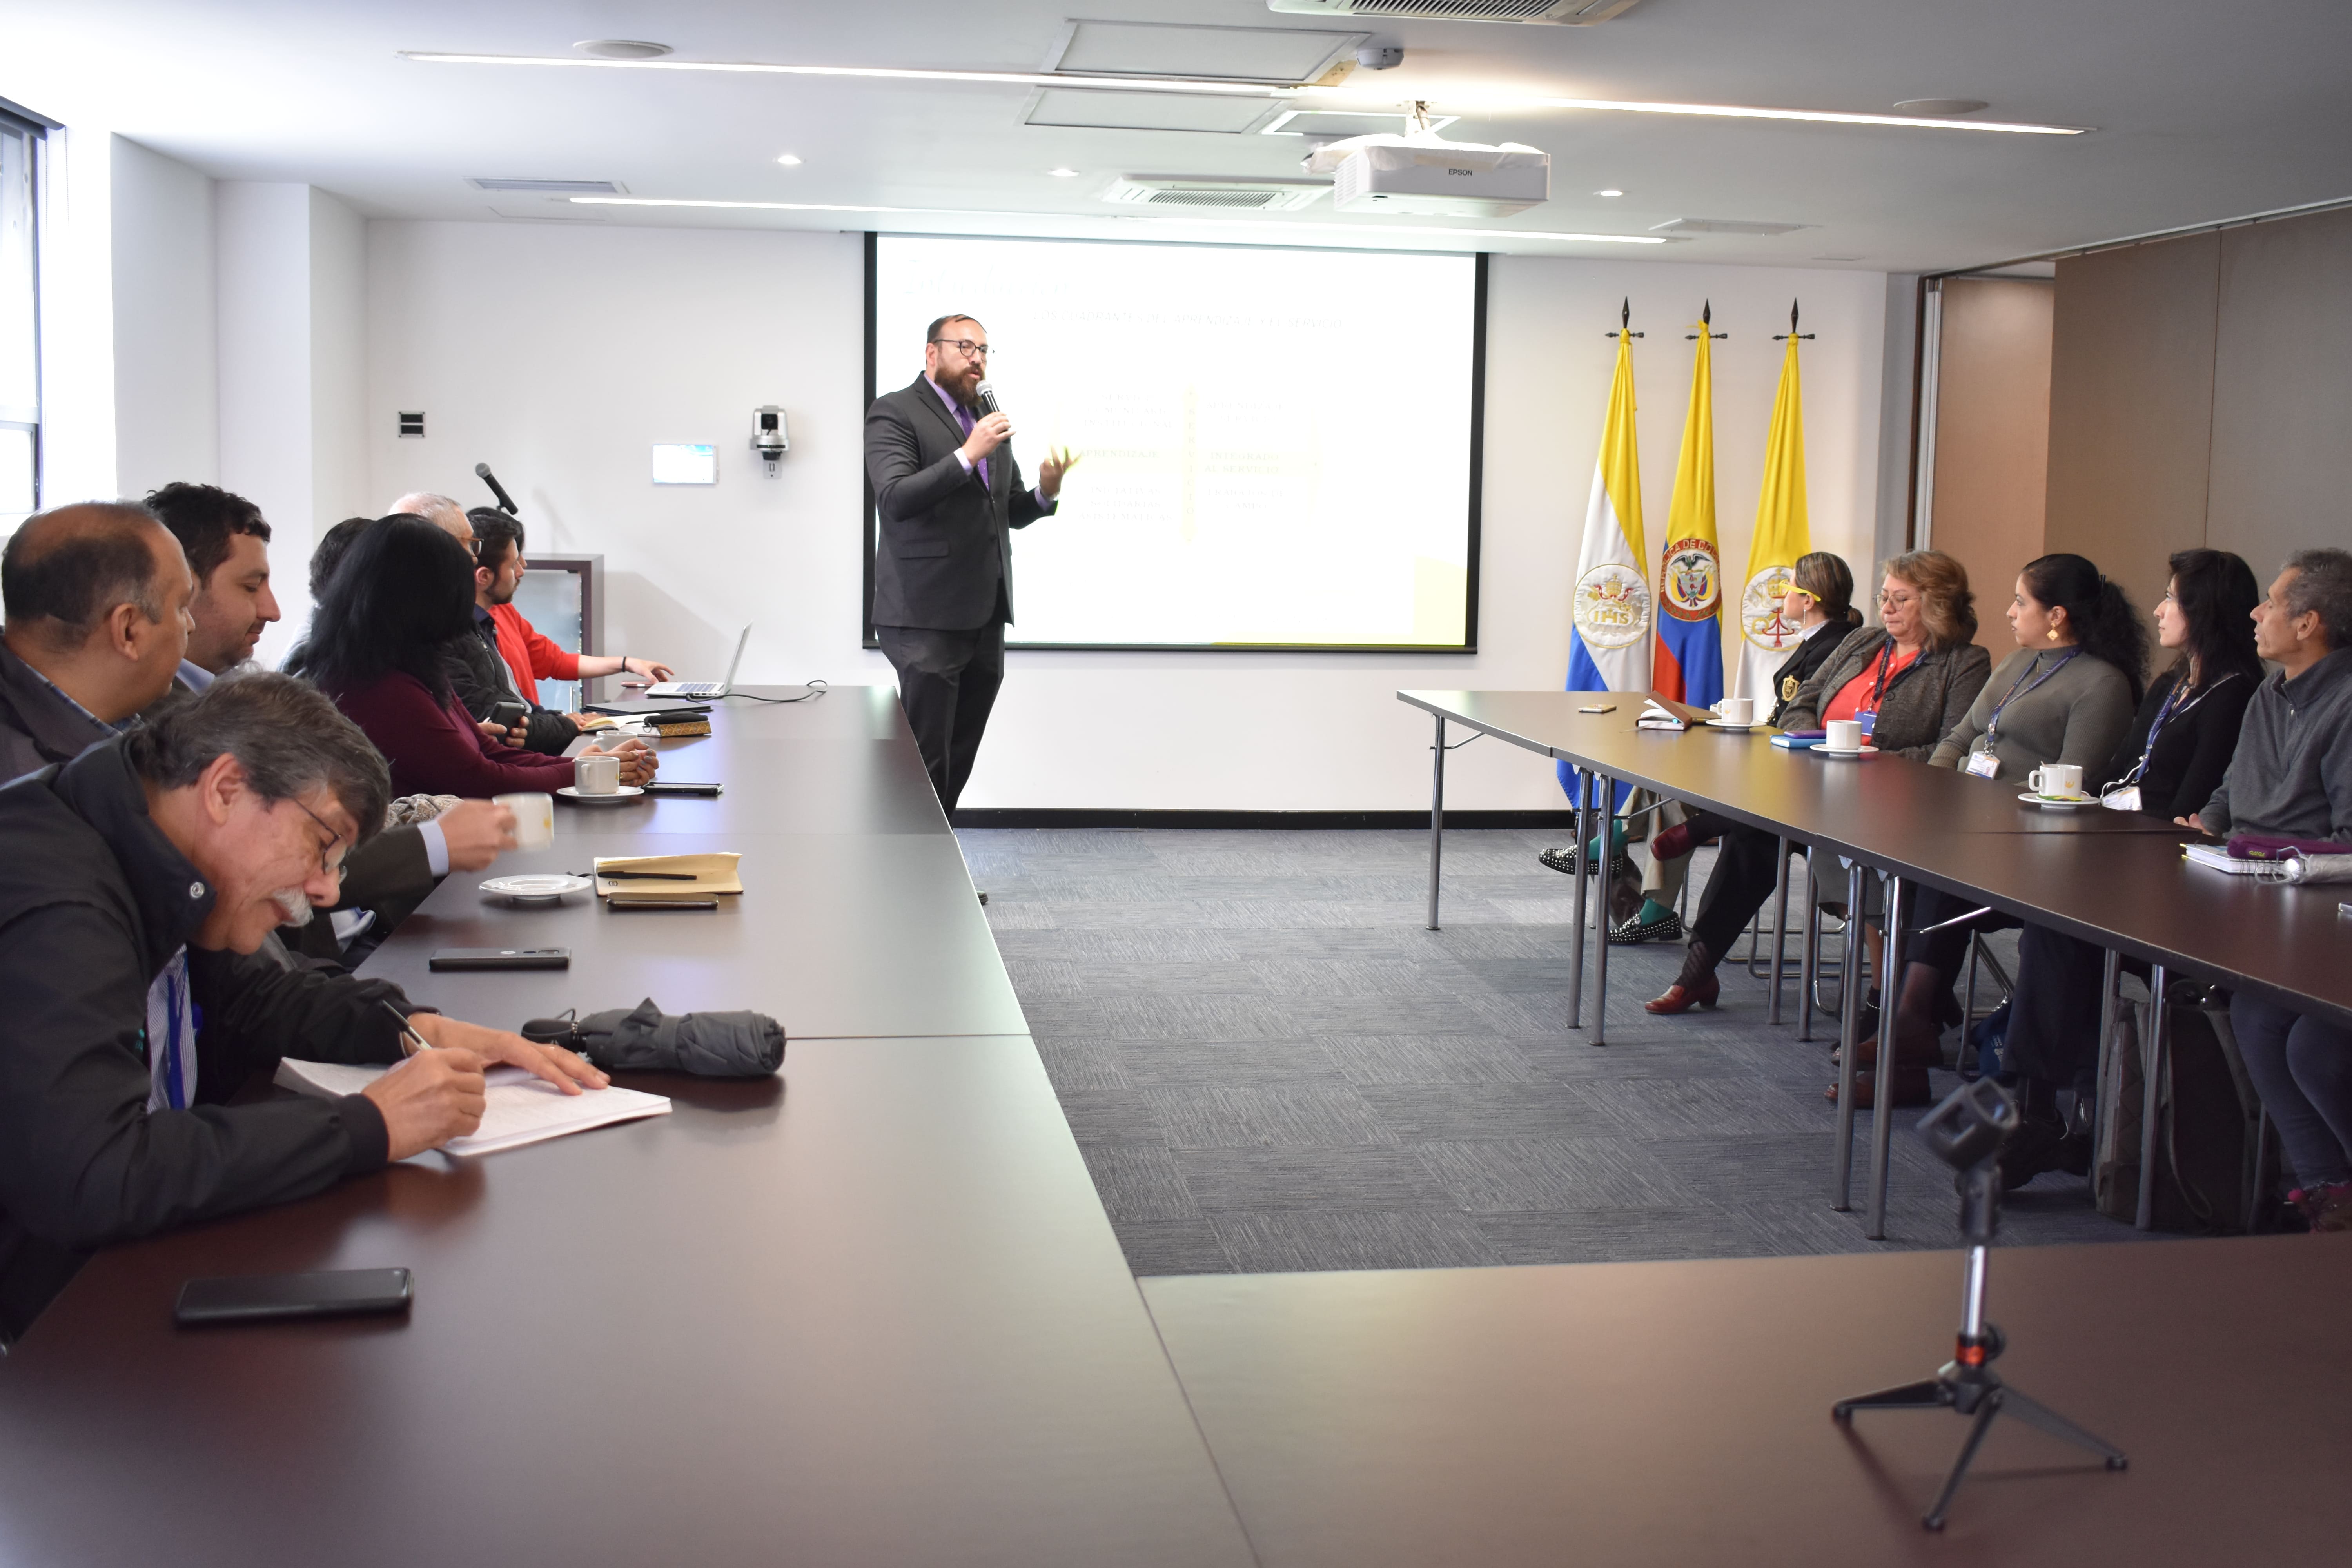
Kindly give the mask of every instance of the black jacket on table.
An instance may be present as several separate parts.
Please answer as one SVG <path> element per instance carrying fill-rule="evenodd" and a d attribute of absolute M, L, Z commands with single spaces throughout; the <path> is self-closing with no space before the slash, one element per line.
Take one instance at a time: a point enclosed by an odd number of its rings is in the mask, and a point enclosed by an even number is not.
<path fill-rule="evenodd" d="M 873 625 L 944 630 L 972 630 L 1013 615 L 1010 531 L 1053 513 L 1024 484 L 1009 440 L 967 472 L 957 453 L 966 437 L 935 385 L 920 375 L 910 385 L 875 399 L 865 419 L 865 458 L 881 534 L 873 562 Z"/>
<path fill-rule="evenodd" d="M 1773 705 L 1765 721 L 1776 727 L 1780 724 L 1782 714 L 1792 705 L 1803 685 L 1860 626 L 1859 620 L 1826 623 L 1804 640 L 1773 674 L 1769 689 Z"/>
<path fill-rule="evenodd" d="M 2246 709 L 2262 679 L 2260 669 L 2229 673 L 2188 696 L 2159 733 L 2138 782 L 2142 811 L 2168 820 L 2198 812 L 2219 787 L 2236 749 Z M 2139 764 L 2148 733 L 2180 676 L 2169 670 L 2155 679 L 2140 706 L 2131 729 L 2106 766 L 2102 782 L 2123 780 Z"/>
<path fill-rule="evenodd" d="M 371 1100 L 282 1098 L 233 1108 L 221 1103 L 279 1058 L 388 1064 L 401 1056 L 396 1026 L 380 1002 L 414 1011 L 395 985 L 278 964 L 266 956 L 189 950 L 190 985 L 198 1013 L 196 1106 L 149 1112 L 150 1070 L 144 1053 L 149 984 L 210 913 L 215 892 L 149 817 L 144 790 L 115 740 L 0 789 L 0 993 L 7 997 L 7 1026 L 0 1032 L 0 1337 L 16 1338 L 69 1278 L 89 1249 L 258 1206 L 300 1198 L 386 1163 L 387 1130 Z"/>
<path fill-rule="evenodd" d="M 496 647 L 491 625 L 478 612 L 477 629 L 452 639 L 444 651 L 443 663 L 454 692 L 469 715 L 478 721 L 489 719 L 493 705 L 500 701 L 521 701 L 529 708 L 523 748 L 550 756 L 562 756 L 582 732 L 564 713 L 540 706 L 531 697 L 514 690 L 511 671 Z"/>

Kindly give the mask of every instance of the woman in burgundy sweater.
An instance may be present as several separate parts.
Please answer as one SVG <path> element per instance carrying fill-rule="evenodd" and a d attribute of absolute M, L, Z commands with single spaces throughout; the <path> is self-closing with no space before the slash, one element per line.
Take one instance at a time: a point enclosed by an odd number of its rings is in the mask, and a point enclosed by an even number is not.
<path fill-rule="evenodd" d="M 477 798 L 511 792 L 550 792 L 574 781 L 574 762 L 536 753 L 486 738 L 457 700 L 445 674 L 442 649 L 454 637 L 469 634 L 475 602 L 472 559 L 458 540 L 421 518 L 397 513 L 373 523 L 339 562 L 318 603 L 308 637 L 288 660 L 288 670 L 314 681 L 368 735 L 390 765 L 395 795 L 438 794 Z M 639 743 L 619 747 L 624 784 L 641 784 L 655 773 L 656 755 Z"/>

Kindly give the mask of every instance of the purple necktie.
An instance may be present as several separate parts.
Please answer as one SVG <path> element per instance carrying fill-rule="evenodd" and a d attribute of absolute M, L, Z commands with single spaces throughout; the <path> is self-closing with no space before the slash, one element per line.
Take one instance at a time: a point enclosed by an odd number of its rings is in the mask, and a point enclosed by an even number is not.
<path fill-rule="evenodd" d="M 967 437 L 971 435 L 976 424 L 970 411 L 959 402 L 952 404 L 954 416 L 962 433 Z M 989 484 L 988 460 L 983 458 L 975 462 L 974 468 L 985 489 Z"/>

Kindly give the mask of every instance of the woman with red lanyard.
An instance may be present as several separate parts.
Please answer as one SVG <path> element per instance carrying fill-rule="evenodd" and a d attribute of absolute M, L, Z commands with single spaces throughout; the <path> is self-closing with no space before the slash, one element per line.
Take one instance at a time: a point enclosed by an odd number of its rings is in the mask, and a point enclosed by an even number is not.
<path fill-rule="evenodd" d="M 1990 667 L 1989 655 L 1972 645 L 1977 626 L 1966 571 L 1956 559 L 1933 551 L 1907 552 L 1889 562 L 1878 600 L 1881 626 L 1853 630 L 1784 706 L 1779 722 L 1790 731 L 1818 731 L 1828 716 L 1851 717 L 1868 710 L 1877 748 L 1924 762 L 1937 739 L 1975 700 Z M 1736 825 L 1725 828 L 1719 854 L 1693 923 L 1681 973 L 1663 994 L 1645 1005 L 1651 1014 L 1675 1014 L 1717 1002 L 1720 987 L 1714 972 L 1727 948 L 1777 886 L 1778 837 L 1759 829 Z"/>
<path fill-rule="evenodd" d="M 2154 611 L 2160 646 L 2177 654 L 2173 666 L 2151 684 L 2129 733 L 2105 764 L 2102 805 L 2170 820 L 2209 801 L 2231 760 L 2247 706 L 2263 676 L 2251 616 L 2263 594 L 2249 566 L 2233 553 L 2197 548 L 2172 555 L 2168 592 Z M 2004 1188 L 2013 1188 L 2051 1169 L 2084 1175 L 2089 1166 L 2088 1108 L 2094 1093 L 2104 949 L 2030 923 L 2023 930 L 2002 1053 L 2004 1071 L 2017 1077 L 2023 1123 L 2002 1148 L 1999 1162 Z M 2061 1113 L 2059 1096 L 2069 1089 L 2075 1095 L 2072 1117 Z"/>

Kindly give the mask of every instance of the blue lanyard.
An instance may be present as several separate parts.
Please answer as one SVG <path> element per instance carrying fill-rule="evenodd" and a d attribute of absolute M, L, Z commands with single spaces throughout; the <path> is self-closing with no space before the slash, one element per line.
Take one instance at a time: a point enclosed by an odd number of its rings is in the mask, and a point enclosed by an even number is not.
<path fill-rule="evenodd" d="M 2183 704 L 2181 699 L 2189 687 L 2185 676 L 2172 689 L 2152 722 L 2140 757 L 2131 772 L 2121 784 L 2133 784 L 2142 777 L 2150 762 L 2158 738 L 2172 719 L 2191 710 L 2213 689 L 2236 676 L 2238 672 L 2230 671 L 2210 685 L 2200 689 L 2195 698 Z"/>
<path fill-rule="evenodd" d="M 186 1109 L 188 1087 L 183 1076 L 183 1037 L 184 1012 L 187 1003 L 184 951 L 167 966 L 165 979 L 167 1026 L 164 1068 L 166 1102 L 172 1110 Z"/>
<path fill-rule="evenodd" d="M 1996 736 L 2000 716 L 2007 706 L 2018 697 L 2029 694 L 2070 662 L 2081 650 L 2077 648 L 2070 648 L 2050 667 L 2036 673 L 2032 666 L 2014 681 L 2008 693 L 1996 704 L 1989 717 L 1983 738 L 1986 747 L 1990 747 Z"/>
<path fill-rule="evenodd" d="M 1895 641 L 1891 637 L 1883 643 L 1874 687 L 1866 704 L 1857 708 L 1857 718 L 1866 713 L 1874 717 L 1880 709 L 1885 693 L 1891 686 L 1916 668 L 1924 653 L 1916 655 L 1901 668 L 1894 671 L 1890 677 L 1889 668 L 1895 647 Z"/>

